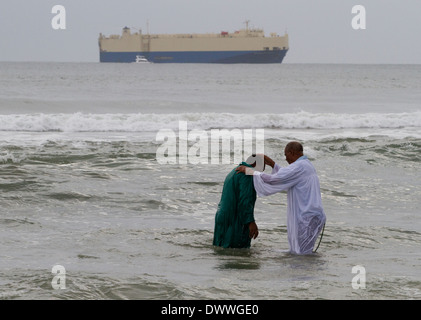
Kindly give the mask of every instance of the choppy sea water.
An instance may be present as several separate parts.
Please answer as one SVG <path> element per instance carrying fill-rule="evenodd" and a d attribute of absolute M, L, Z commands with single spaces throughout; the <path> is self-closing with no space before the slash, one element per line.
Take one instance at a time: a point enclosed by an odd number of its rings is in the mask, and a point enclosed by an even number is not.
<path fill-rule="evenodd" d="M 0 299 L 395 299 L 421 299 L 421 66 L 391 65 L 152 65 L 81 63 L 0 63 Z M 304 150 L 318 171 L 327 221 L 322 241 L 316 254 L 307 257 L 287 254 L 286 197 L 284 193 L 257 199 L 255 214 L 260 233 L 249 250 L 221 249 L 212 246 L 214 217 L 226 174 L 235 166 L 235 162 L 211 164 L 211 153 L 207 163 L 160 163 L 156 153 L 163 142 L 157 140 L 158 131 L 165 129 L 180 138 L 180 122 L 186 123 L 188 131 L 199 130 L 210 138 L 212 130 L 264 131 L 264 151 L 279 163 L 286 166 L 282 150 L 291 139 L 303 142 Z M 57 265 L 65 267 L 65 289 L 54 289 L 52 268 Z M 353 288 L 353 280 L 362 274 L 352 270 L 357 265 L 365 269 L 365 288 Z M 193 150 L 196 140 L 185 141 L 186 150 Z"/>

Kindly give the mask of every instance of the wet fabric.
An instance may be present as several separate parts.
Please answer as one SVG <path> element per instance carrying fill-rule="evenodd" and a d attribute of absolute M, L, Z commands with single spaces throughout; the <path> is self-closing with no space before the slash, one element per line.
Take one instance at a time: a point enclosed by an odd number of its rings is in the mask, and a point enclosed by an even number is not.
<path fill-rule="evenodd" d="M 326 218 L 322 205 L 319 180 L 315 168 L 305 155 L 293 163 L 286 167 L 281 168 L 279 165 L 275 164 L 271 174 L 267 174 L 255 171 L 253 177 L 255 188 L 258 196 L 267 196 L 282 191 L 287 191 L 287 225 L 288 239 L 290 247 L 290 252 L 296 254 L 308 254 L 313 252 L 315 242 L 324 225 Z"/>
<path fill-rule="evenodd" d="M 213 245 L 228 248 L 249 248 L 251 243 L 249 235 L 249 223 L 254 221 L 254 209 L 256 198 L 256 192 L 253 185 L 253 176 L 242 173 L 237 173 L 234 168 L 225 178 L 224 184 L 221 197 L 215 217 L 215 221 Z M 244 162 L 239 165 L 251 166 Z"/>

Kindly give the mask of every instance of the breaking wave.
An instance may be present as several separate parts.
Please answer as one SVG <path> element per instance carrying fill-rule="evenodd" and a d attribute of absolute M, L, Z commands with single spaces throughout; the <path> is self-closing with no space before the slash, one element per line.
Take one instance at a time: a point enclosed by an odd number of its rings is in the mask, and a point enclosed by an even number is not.
<path fill-rule="evenodd" d="M 388 128 L 395 129 L 413 127 L 411 128 L 421 127 L 421 112 L 403 113 L 386 113 L 382 114 L 376 113 L 355 114 L 311 113 L 302 111 L 295 113 L 271 114 L 250 114 L 214 113 L 146 114 L 141 113 L 123 114 L 88 114 L 84 113 L 60 114 L 22 114 L 0 115 L 0 131 L 50 132 L 48 131 L 67 132 L 150 132 L 166 129 L 178 130 L 180 121 L 186 121 L 189 130 L 196 129 L 206 130 L 216 128 L 225 128 L 229 129 L 236 128 L 244 129 L 248 128 L 293 129 L 335 129 L 358 128 Z"/>

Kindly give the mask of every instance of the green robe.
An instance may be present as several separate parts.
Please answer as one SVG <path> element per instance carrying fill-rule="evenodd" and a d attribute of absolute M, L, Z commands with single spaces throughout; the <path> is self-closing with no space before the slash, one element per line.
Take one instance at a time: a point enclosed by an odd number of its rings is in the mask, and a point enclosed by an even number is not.
<path fill-rule="evenodd" d="M 215 223 L 213 245 L 228 248 L 250 248 L 251 239 L 249 236 L 249 223 L 254 221 L 254 207 L 256 199 L 256 192 L 253 183 L 253 176 L 242 173 L 237 173 L 234 168 L 227 176 L 225 180 L 221 197 L 215 217 Z M 244 162 L 239 165 L 251 166 Z"/>

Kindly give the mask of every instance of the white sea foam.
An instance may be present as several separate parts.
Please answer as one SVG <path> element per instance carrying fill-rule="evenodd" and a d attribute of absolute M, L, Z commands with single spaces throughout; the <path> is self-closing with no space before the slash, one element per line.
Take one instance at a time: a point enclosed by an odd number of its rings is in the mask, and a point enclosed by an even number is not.
<path fill-rule="evenodd" d="M 192 113 L 170 114 L 144 114 L 140 113 L 126 114 L 87 114 L 83 113 L 61 114 L 22 114 L 0 115 L 0 131 L 12 131 L 45 132 L 53 131 L 64 132 L 151 132 L 165 129 L 178 130 L 179 121 L 187 121 L 189 130 L 196 129 L 208 130 L 214 128 L 238 128 L 242 129 L 251 128 L 294 129 L 342 129 L 365 128 L 383 129 L 414 128 L 421 127 L 421 112 L 403 113 L 386 113 L 382 114 L 376 113 L 356 114 L 312 113 L 302 111 L 295 113 L 271 114 L 244 114 L 222 113 Z"/>
<path fill-rule="evenodd" d="M 20 163 L 22 160 L 22 156 L 18 156 L 9 151 L 2 151 L 4 150 L 0 151 L 0 164 L 3 163 Z"/>

